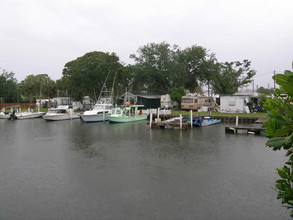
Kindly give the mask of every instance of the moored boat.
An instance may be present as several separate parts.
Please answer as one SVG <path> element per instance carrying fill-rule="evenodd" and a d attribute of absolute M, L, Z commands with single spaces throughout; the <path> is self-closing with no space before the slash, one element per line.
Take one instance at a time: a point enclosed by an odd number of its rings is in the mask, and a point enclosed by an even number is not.
<path fill-rule="evenodd" d="M 10 118 L 11 113 L 0 112 L 0 119 L 6 119 Z"/>
<path fill-rule="evenodd" d="M 104 93 L 108 93 L 111 91 L 104 91 L 102 90 L 106 89 L 106 83 L 110 72 L 109 72 L 105 80 L 99 95 L 98 101 L 97 102 L 91 110 L 87 111 L 80 115 L 82 120 L 87 123 L 92 122 L 98 122 L 107 121 L 108 119 L 108 115 L 112 114 L 113 102 L 114 83 L 115 83 L 116 74 L 115 74 L 112 87 L 111 93 L 109 97 L 107 97 L 103 96 Z"/>
<path fill-rule="evenodd" d="M 24 119 L 28 119 L 39 118 L 46 114 L 46 112 L 33 112 L 29 111 L 27 112 L 21 112 L 15 113 L 15 117 L 20 120 Z"/>
<path fill-rule="evenodd" d="M 50 108 L 46 114 L 42 116 L 46 121 L 54 121 L 67 120 L 76 119 L 80 118 L 80 115 L 75 113 L 71 107 L 70 109 L 68 105 L 61 105 L 56 108 Z"/>
<path fill-rule="evenodd" d="M 200 117 L 202 116 L 195 118 L 193 120 L 193 125 L 196 126 L 202 127 L 216 124 L 220 123 L 222 121 L 219 119 L 213 119 L 209 117 Z"/>
<path fill-rule="evenodd" d="M 147 119 L 147 115 L 141 113 L 143 112 L 138 109 L 145 107 L 142 105 L 131 105 L 133 106 L 122 107 L 124 108 L 117 107 L 112 109 L 112 114 L 108 115 L 108 118 L 109 122 L 114 123 L 122 123 L 133 122 Z"/>
<path fill-rule="evenodd" d="M 80 115 L 83 121 L 87 123 L 92 122 L 96 122 L 107 121 L 108 119 L 108 115 L 112 113 L 112 107 L 111 100 L 105 99 L 101 99 L 101 100 L 97 102 L 91 110 L 87 111 Z"/>

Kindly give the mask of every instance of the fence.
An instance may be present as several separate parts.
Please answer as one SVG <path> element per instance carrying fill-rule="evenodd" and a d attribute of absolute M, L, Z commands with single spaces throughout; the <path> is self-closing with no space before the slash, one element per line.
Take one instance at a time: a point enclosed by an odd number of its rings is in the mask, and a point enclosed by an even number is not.
<path fill-rule="evenodd" d="M 0 112 L 4 107 L 7 111 L 9 109 L 13 109 L 17 108 L 26 109 L 31 108 L 31 109 L 36 107 L 36 104 L 34 103 L 0 103 Z"/>
<path fill-rule="evenodd" d="M 158 109 L 146 109 L 148 110 L 143 110 L 142 113 L 148 115 L 151 113 L 156 114 L 157 114 Z M 163 109 L 159 110 L 159 115 L 169 115 L 171 114 L 171 110 L 170 110 Z"/>

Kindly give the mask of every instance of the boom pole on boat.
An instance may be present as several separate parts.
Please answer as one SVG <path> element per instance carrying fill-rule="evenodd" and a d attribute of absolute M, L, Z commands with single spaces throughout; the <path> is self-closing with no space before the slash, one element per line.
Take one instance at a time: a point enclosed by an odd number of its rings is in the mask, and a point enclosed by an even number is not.
<path fill-rule="evenodd" d="M 110 71 L 109 71 L 106 78 L 102 87 L 99 95 L 98 100 L 100 100 L 102 92 L 104 87 L 106 87 L 106 83 L 109 75 L 110 73 Z"/>

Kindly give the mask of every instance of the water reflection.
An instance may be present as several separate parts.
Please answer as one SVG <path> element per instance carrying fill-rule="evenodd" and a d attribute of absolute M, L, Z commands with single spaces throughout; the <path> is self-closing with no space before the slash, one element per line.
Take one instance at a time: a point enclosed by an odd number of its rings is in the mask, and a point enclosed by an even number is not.
<path fill-rule="evenodd" d="M 151 129 L 144 122 L 120 124 L 99 123 L 85 124 L 77 120 L 47 123 L 41 120 L 0 121 L 0 208 L 1 206 L 0 219 L 42 219 L 47 216 L 58 219 L 172 219 L 289 219 L 287 210 L 282 208 L 271 188 L 276 178 L 274 171 L 276 167 L 281 167 L 285 159 L 282 154 L 264 147 L 265 139 L 257 136 L 224 134 L 225 124 L 202 128 L 196 128 L 181 131 L 177 130 Z"/>

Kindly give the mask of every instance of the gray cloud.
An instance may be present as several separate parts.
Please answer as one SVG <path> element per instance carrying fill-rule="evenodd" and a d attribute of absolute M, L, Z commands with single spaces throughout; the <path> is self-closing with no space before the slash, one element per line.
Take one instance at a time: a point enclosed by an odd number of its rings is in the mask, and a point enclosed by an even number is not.
<path fill-rule="evenodd" d="M 215 53 L 220 62 L 248 59 L 252 61 L 252 66 L 257 72 L 254 85 L 265 86 L 274 84 L 271 78 L 274 70 L 282 72 L 286 69 L 291 69 L 293 45 L 293 2 L 289 0 L 280 0 L 238 1 L 226 0 L 218 1 L 214 0 L 198 1 L 187 0 L 173 1 L 162 0 L 136 1 L 128 0 L 124 1 L 108 0 L 99 1 L 89 0 L 52 0 L 48 1 L 32 0 L 1 0 L 0 5 L 1 10 L 0 17 L 0 67 L 15 72 L 18 80 L 22 80 L 29 74 L 47 73 L 53 79 L 61 79 L 63 66 L 68 62 L 91 51 L 115 52 L 124 63 L 132 63 L 128 55 L 136 52 L 139 47 L 151 42 L 157 43 L 165 41 L 171 44 L 176 44 L 183 48 L 196 44 L 204 47 Z"/>

